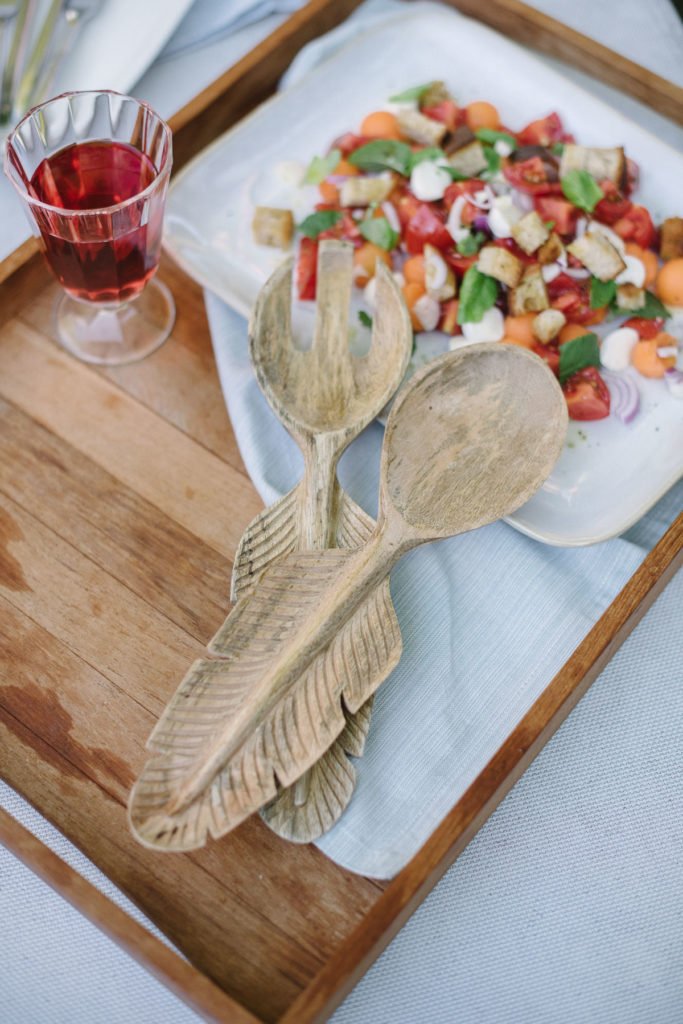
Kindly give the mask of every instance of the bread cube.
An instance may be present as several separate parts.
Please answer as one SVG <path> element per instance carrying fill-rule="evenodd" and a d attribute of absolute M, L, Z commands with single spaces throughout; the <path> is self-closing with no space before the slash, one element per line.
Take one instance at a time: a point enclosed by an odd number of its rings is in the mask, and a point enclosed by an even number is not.
<path fill-rule="evenodd" d="M 549 239 L 550 232 L 536 210 L 526 214 L 512 226 L 511 230 L 513 238 L 523 251 L 529 255 L 533 254 L 538 249 Z"/>
<path fill-rule="evenodd" d="M 632 312 L 640 309 L 644 306 L 646 297 L 644 289 L 640 288 L 632 284 L 625 284 L 617 286 L 616 303 L 617 307 L 621 310 Z"/>
<path fill-rule="evenodd" d="M 532 324 L 532 331 L 535 337 L 543 344 L 547 344 L 557 336 L 566 323 L 566 317 L 561 311 L 550 308 L 543 311 L 536 316 Z"/>
<path fill-rule="evenodd" d="M 660 255 L 662 259 L 666 261 L 683 257 L 683 218 L 679 217 L 672 217 L 663 222 L 660 229 Z"/>
<path fill-rule="evenodd" d="M 570 170 L 585 170 L 599 182 L 605 179 L 610 179 L 616 186 L 621 187 L 626 171 L 625 155 L 623 147 L 602 148 L 598 147 L 588 147 L 567 142 L 564 147 L 560 163 L 560 178 L 564 177 Z"/>
<path fill-rule="evenodd" d="M 421 145 L 432 146 L 438 146 L 447 132 L 447 126 L 443 123 L 424 115 L 418 111 L 408 109 L 400 111 L 396 116 L 400 132 L 406 138 Z"/>
<path fill-rule="evenodd" d="M 285 250 L 290 247 L 294 232 L 294 219 L 292 211 L 287 209 L 256 206 L 252 222 L 252 230 L 254 241 L 258 244 Z"/>
<path fill-rule="evenodd" d="M 552 232 L 546 242 L 537 250 L 536 257 L 539 263 L 543 266 L 557 261 L 565 252 L 564 245 L 558 234 L 554 232 Z"/>
<path fill-rule="evenodd" d="M 509 294 L 509 310 L 512 316 L 519 316 L 529 312 L 540 312 L 550 307 L 547 290 L 539 265 L 533 264 L 525 269 L 521 281 Z"/>
<path fill-rule="evenodd" d="M 621 255 L 602 233 L 587 233 L 574 240 L 567 248 L 569 253 L 575 256 L 590 272 L 594 276 L 604 282 L 615 279 L 622 271 L 626 269 L 626 265 Z"/>
<path fill-rule="evenodd" d="M 524 268 L 521 260 L 506 249 L 493 245 L 488 245 L 481 249 L 478 256 L 477 267 L 480 272 L 494 278 L 509 287 L 514 288 L 519 282 Z"/>

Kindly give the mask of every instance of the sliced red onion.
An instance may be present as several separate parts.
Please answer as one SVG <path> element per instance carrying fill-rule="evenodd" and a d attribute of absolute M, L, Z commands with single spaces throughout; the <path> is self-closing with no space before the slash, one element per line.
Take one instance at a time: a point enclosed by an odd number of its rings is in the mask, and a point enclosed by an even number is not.
<path fill-rule="evenodd" d="M 617 374 L 601 368 L 600 373 L 608 387 L 611 398 L 610 409 L 617 419 L 626 424 L 632 422 L 640 409 L 640 397 L 635 382 L 628 374 Z"/>
<path fill-rule="evenodd" d="M 489 210 L 495 197 L 489 185 L 485 185 L 483 189 L 479 191 L 484 193 L 483 198 L 479 199 L 479 193 L 468 196 L 468 201 L 476 207 L 482 210 Z"/>
<path fill-rule="evenodd" d="M 674 397 L 679 399 L 683 398 L 683 371 L 673 367 L 665 371 L 664 377 L 670 392 Z"/>
<path fill-rule="evenodd" d="M 475 230 L 483 232 L 490 235 L 491 233 L 487 216 L 483 215 L 478 215 L 473 218 L 472 225 Z"/>
<path fill-rule="evenodd" d="M 381 207 L 387 221 L 392 229 L 400 234 L 401 230 L 401 224 L 396 210 L 392 202 L 386 201 L 381 204 Z"/>
<path fill-rule="evenodd" d="M 350 177 L 349 175 L 331 174 L 325 180 L 333 185 L 338 186 L 342 184 Z"/>
<path fill-rule="evenodd" d="M 589 271 L 584 268 L 568 267 L 563 271 L 566 275 L 576 280 L 583 280 L 587 279 L 591 276 Z"/>

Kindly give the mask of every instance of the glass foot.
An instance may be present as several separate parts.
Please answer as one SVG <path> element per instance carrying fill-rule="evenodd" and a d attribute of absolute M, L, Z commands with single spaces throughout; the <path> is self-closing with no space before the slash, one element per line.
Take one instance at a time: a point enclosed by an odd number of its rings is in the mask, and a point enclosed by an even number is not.
<path fill-rule="evenodd" d="M 154 276 L 136 299 L 119 307 L 107 308 L 78 301 L 65 294 L 58 302 L 55 315 L 57 336 L 64 348 L 84 362 L 113 366 L 139 361 L 158 349 L 169 336 L 175 322 L 175 306 L 170 290 Z"/>

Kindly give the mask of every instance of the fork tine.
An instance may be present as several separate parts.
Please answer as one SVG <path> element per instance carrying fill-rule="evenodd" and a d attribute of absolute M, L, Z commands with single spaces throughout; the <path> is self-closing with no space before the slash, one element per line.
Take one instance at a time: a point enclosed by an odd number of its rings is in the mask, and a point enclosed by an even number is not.
<path fill-rule="evenodd" d="M 379 262 L 376 273 L 376 307 L 373 322 L 371 345 L 367 358 L 369 371 L 373 372 L 376 366 L 392 361 L 401 362 L 406 354 L 412 347 L 412 327 L 409 314 L 397 283 L 387 268 Z"/>
<path fill-rule="evenodd" d="M 336 363 L 346 362 L 350 364 L 351 358 L 348 341 L 349 308 L 351 300 L 353 247 L 348 243 L 334 240 L 322 240 L 319 248 L 317 274 L 317 304 L 313 349 L 320 363 L 333 356 Z"/>
<path fill-rule="evenodd" d="M 260 291 L 249 322 L 249 339 L 251 359 L 260 377 L 264 367 L 276 368 L 276 373 L 286 380 L 290 352 L 294 348 L 291 321 L 291 291 L 294 259 L 290 256 L 273 274 Z"/>

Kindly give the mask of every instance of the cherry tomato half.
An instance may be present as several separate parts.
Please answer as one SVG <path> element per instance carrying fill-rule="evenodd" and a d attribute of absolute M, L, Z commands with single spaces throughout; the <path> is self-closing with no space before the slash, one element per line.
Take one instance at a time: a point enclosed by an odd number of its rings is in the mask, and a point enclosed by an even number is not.
<path fill-rule="evenodd" d="M 405 240 L 407 251 L 412 254 L 422 253 L 425 244 L 430 244 L 440 249 L 452 248 L 453 240 L 443 221 L 435 209 L 424 203 L 419 205 L 417 210 L 410 219 L 405 230 Z"/>
<path fill-rule="evenodd" d="M 606 418 L 610 411 L 610 394 L 606 384 L 595 367 L 591 366 L 581 370 L 574 374 L 564 383 L 563 388 L 570 418 L 579 421 L 595 420 Z"/>
<path fill-rule="evenodd" d="M 535 208 L 542 220 L 554 222 L 554 230 L 561 235 L 566 235 L 572 233 L 574 229 L 578 213 L 577 209 L 568 201 L 558 196 L 537 196 L 534 201 Z"/>
<path fill-rule="evenodd" d="M 597 203 L 592 215 L 600 222 L 611 225 L 627 215 L 633 205 L 630 199 L 624 197 L 611 180 L 605 179 L 599 183 L 605 197 Z"/>
<path fill-rule="evenodd" d="M 559 375 L 559 364 L 560 358 L 559 353 L 559 349 L 553 345 L 544 345 L 535 341 L 532 346 L 532 350 L 546 362 L 553 373 L 557 376 Z"/>
<path fill-rule="evenodd" d="M 623 240 L 634 242 L 644 248 L 648 248 L 655 242 L 656 232 L 649 213 L 645 207 L 633 204 L 626 214 L 614 223 L 613 229 Z"/>
<path fill-rule="evenodd" d="M 518 139 L 521 144 L 528 145 L 539 145 L 548 146 L 564 140 L 565 134 L 563 126 L 559 116 L 555 111 L 547 116 L 533 121 L 518 133 Z"/>
<path fill-rule="evenodd" d="M 314 239 L 303 237 L 300 242 L 299 252 L 296 269 L 296 280 L 298 297 L 302 300 L 315 300 L 316 290 L 317 258 L 318 252 L 318 242 Z"/>
<path fill-rule="evenodd" d="M 637 317 L 632 317 L 624 322 L 621 326 L 635 329 L 639 336 L 640 340 L 652 340 L 663 330 L 665 322 L 663 318 L 648 319 Z"/>
<path fill-rule="evenodd" d="M 541 157 L 536 155 L 526 160 L 508 163 L 502 170 L 506 178 L 515 188 L 528 194 L 534 195 L 561 194 L 562 189 L 559 179 L 555 182 L 550 180 L 546 166 Z"/>
<path fill-rule="evenodd" d="M 445 124 L 449 131 L 453 131 L 456 126 L 458 119 L 458 105 L 452 100 L 447 99 L 428 107 L 421 109 L 422 114 Z"/>

